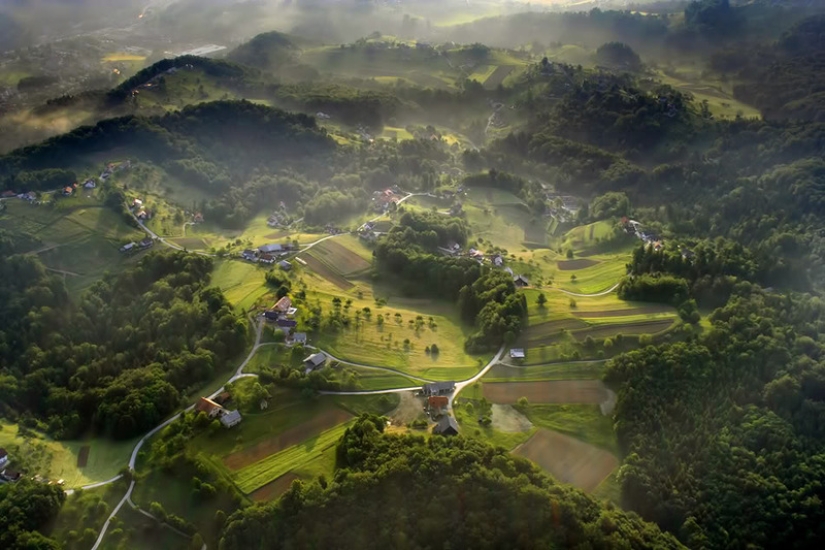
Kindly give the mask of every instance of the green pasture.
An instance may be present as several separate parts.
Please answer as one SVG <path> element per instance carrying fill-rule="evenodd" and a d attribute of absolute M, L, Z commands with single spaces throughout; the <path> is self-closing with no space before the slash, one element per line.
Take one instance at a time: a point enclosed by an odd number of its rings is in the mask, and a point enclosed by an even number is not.
<path fill-rule="evenodd" d="M 339 374 L 338 378 L 347 381 L 351 380 L 353 376 L 357 383 L 358 388 L 364 390 L 376 390 L 400 388 L 421 386 L 421 382 L 413 380 L 402 375 L 379 370 L 353 366 L 343 364 L 335 371 Z"/>
<path fill-rule="evenodd" d="M 80 441 L 56 441 L 36 431 L 28 430 L 20 431 L 19 425 L 0 419 L 0 447 L 5 448 L 11 457 L 10 467 L 17 469 L 29 475 L 39 475 L 54 481 L 63 479 L 68 489 L 111 479 L 128 463 L 129 456 L 137 440 L 115 441 L 101 437 Z M 78 454 L 83 446 L 90 447 L 87 463 L 85 467 L 78 467 Z"/>
<path fill-rule="evenodd" d="M 221 289 L 229 302 L 233 304 L 239 311 L 247 310 L 270 291 L 265 282 L 265 270 L 258 265 L 247 262 L 226 259 L 216 261 L 211 280 L 211 285 Z"/>
<path fill-rule="evenodd" d="M 745 118 L 761 118 L 761 113 L 756 109 L 733 98 L 732 94 L 726 90 L 732 85 L 728 83 L 724 84 L 718 81 L 702 79 L 698 72 L 687 67 L 681 67 L 676 71 L 657 71 L 657 77 L 662 83 L 670 85 L 682 92 L 693 94 L 697 109 L 702 101 L 707 101 L 709 110 L 718 119 L 734 119 L 740 115 Z"/>
<path fill-rule="evenodd" d="M 21 200 L 6 201 L 7 208 L 0 214 L 0 227 L 14 233 L 23 233 L 39 241 L 43 244 L 30 252 L 37 254 L 46 267 L 60 272 L 66 279 L 67 286 L 74 291 L 85 288 L 98 279 L 106 271 L 116 271 L 118 267 L 133 261 L 136 256 L 126 257 L 118 251 L 125 242 L 142 240 L 145 234 L 129 226 L 111 210 L 105 208 L 93 197 L 80 193 L 75 198 L 56 198 L 54 205 L 33 205 Z"/>
<path fill-rule="evenodd" d="M 524 366 L 509 366 L 500 364 L 493 366 L 483 378 L 484 382 L 518 382 L 581 379 L 596 379 L 601 377 L 604 372 L 604 361 L 578 362 L 563 362 L 540 365 Z"/>
<path fill-rule="evenodd" d="M 505 432 L 494 429 L 491 425 L 485 426 L 479 422 L 479 417 L 482 410 L 482 383 L 477 383 L 465 389 L 455 401 L 453 405 L 453 411 L 456 419 L 459 424 L 463 436 L 480 440 L 495 446 L 511 450 L 528 440 L 533 433 L 534 429 L 523 432 Z"/>

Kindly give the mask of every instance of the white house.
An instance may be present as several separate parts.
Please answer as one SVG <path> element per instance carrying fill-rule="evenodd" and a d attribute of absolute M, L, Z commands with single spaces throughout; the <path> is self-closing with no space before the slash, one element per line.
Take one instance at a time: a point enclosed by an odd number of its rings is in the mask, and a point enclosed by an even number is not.
<path fill-rule="evenodd" d="M 9 461 L 9 456 L 6 450 L 2 448 L 0 448 L 0 467 L 2 467 L 6 465 Z"/>

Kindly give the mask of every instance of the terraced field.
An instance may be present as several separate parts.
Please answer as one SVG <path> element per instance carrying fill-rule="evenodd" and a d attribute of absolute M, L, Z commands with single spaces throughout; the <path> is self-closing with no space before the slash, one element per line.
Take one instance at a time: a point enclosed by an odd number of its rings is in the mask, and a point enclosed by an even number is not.
<path fill-rule="evenodd" d="M 326 264 L 343 277 L 348 277 L 361 273 L 370 267 L 370 263 L 361 256 L 351 250 L 332 240 L 327 240 L 315 246 L 309 251 L 309 255 Z"/>

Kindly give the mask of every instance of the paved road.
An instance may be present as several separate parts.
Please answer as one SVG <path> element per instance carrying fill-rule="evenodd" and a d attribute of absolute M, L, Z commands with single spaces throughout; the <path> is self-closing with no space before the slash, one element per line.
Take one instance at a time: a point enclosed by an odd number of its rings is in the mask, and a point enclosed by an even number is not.
<path fill-rule="evenodd" d="M 178 419 L 184 413 L 194 408 L 193 404 L 179 413 L 168 419 L 142 437 L 137 443 L 131 454 L 128 466 L 130 471 L 134 473 L 135 465 L 138 454 L 145 442 L 159 431 Z M 128 502 L 132 506 L 136 508 L 131 501 L 131 496 L 136 482 L 132 480 L 126 493 L 107 519 L 96 540 L 92 550 L 97 550 L 102 542 L 106 532 L 112 520 L 117 514 L 124 503 Z M 261 341 L 263 326 L 259 321 L 256 325 L 256 333 L 255 344 L 248 355 L 227 383 L 234 381 L 241 378 L 256 376 L 251 374 L 244 374 L 243 370 L 255 354 L 261 345 Z M 112 479 L 85 487 L 90 488 L 102 486 L 120 479 L 121 475 Z M 225 386 L 224 385 L 208 397 L 213 398 L 225 390 Z"/>

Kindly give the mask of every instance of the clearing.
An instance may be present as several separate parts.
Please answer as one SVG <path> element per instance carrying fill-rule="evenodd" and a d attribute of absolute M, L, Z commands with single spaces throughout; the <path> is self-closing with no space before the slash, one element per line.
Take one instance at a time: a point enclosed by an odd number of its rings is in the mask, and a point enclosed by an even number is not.
<path fill-rule="evenodd" d="M 562 482 L 571 484 L 590 493 L 618 467 L 619 461 L 613 454 L 569 436 L 546 429 L 539 429 L 529 440 L 514 451 L 518 455 L 533 461 Z"/>
<path fill-rule="evenodd" d="M 599 404 L 609 399 L 609 391 L 600 380 L 553 380 L 555 381 L 483 383 L 483 393 L 485 398 L 494 403 L 505 404 L 512 404 L 522 397 L 526 397 L 530 403 L 576 403 Z"/>

